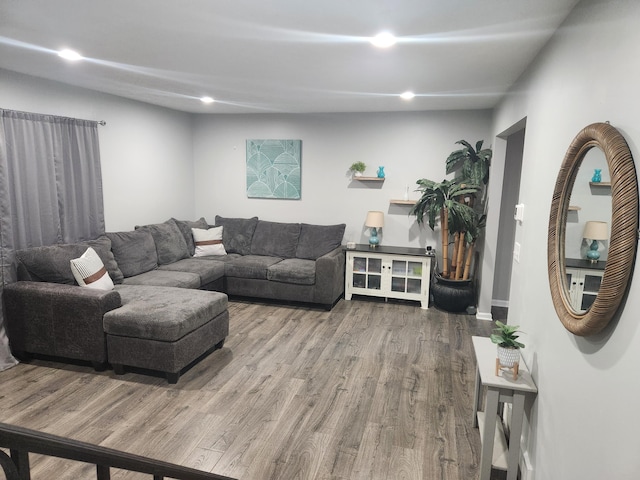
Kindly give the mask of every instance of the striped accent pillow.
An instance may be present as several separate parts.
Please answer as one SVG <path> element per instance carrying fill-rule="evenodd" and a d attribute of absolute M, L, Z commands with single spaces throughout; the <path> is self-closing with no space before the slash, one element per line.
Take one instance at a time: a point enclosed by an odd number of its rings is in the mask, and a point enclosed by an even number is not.
<path fill-rule="evenodd" d="M 195 245 L 195 250 L 194 257 L 205 256 L 226 255 L 227 253 L 222 242 L 223 226 L 205 229 L 192 228 L 192 233 Z"/>
<path fill-rule="evenodd" d="M 93 248 L 89 247 L 81 257 L 70 260 L 71 268 L 74 277 L 80 286 L 97 289 L 110 290 L 114 289 L 114 285 L 102 261 Z"/>

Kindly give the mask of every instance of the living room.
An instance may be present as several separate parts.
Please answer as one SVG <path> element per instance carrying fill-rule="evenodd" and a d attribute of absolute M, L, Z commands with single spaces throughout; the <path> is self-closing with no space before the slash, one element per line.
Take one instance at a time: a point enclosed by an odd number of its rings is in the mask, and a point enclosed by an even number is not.
<path fill-rule="evenodd" d="M 613 476 L 624 479 L 636 478 L 640 469 L 637 415 L 629 401 L 618 402 L 614 408 L 608 406 L 609 397 L 634 398 L 640 391 L 633 367 L 640 362 L 640 335 L 635 318 L 639 302 L 634 282 L 617 318 L 600 336 L 579 338 L 564 329 L 554 309 L 549 288 L 546 248 L 550 206 L 556 175 L 569 144 L 580 129 L 593 122 L 609 122 L 623 133 L 636 159 L 639 155 L 640 126 L 634 112 L 640 105 L 636 92 L 640 79 L 640 68 L 635 61 L 640 35 L 635 27 L 640 17 L 640 6 L 634 0 L 581 0 L 507 95 L 493 109 L 378 113 L 276 113 L 216 115 L 214 109 L 197 114 L 181 112 L 10 71 L 0 69 L 0 104 L 2 108 L 106 121 L 100 128 L 106 231 L 130 230 L 136 225 L 165 221 L 169 217 L 193 219 L 203 216 L 211 222 L 216 215 L 244 217 L 256 215 L 272 221 L 302 221 L 321 224 L 346 223 L 345 241 L 367 242 L 364 220 L 369 209 L 385 211 L 382 244 L 421 247 L 437 244 L 437 236 L 427 228 L 418 228 L 406 209 L 390 207 L 388 200 L 399 197 L 421 177 L 444 178 L 444 161 L 458 140 L 483 140 L 494 149 L 489 196 L 491 208 L 499 207 L 508 133 L 527 119 L 519 200 L 525 207 L 525 220 L 516 228 L 516 240 L 521 246 L 521 261 L 513 263 L 508 322 L 519 324 L 526 333 L 523 354 L 540 390 L 528 418 L 528 438 L 523 439 L 533 473 L 528 479 L 597 479 Z M 245 187 L 245 141 L 252 138 L 294 138 L 302 140 L 302 197 L 299 202 L 248 199 Z M 346 171 L 356 159 L 366 162 L 370 176 L 382 164 L 388 176 L 380 189 L 354 185 Z M 480 281 L 479 313 L 490 313 L 493 278 L 503 274 L 484 267 Z M 490 262 L 496 255 L 498 217 L 489 217 L 483 259 Z"/>

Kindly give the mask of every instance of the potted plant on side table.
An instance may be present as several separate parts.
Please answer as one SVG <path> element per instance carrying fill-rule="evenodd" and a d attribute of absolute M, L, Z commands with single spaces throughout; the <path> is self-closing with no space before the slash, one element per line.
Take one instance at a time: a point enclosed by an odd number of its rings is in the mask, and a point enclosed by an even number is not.
<path fill-rule="evenodd" d="M 497 345 L 496 372 L 498 376 L 500 368 L 512 369 L 514 381 L 516 378 L 517 380 L 520 356 L 520 349 L 526 346 L 518 341 L 519 325 L 507 325 L 500 321 L 496 321 L 496 327 L 490 337 L 491 341 Z"/>

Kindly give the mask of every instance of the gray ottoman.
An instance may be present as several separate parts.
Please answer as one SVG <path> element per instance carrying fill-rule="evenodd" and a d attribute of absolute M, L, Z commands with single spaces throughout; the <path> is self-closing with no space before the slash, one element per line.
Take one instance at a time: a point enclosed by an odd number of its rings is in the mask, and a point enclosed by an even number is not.
<path fill-rule="evenodd" d="M 125 365 L 165 372 L 168 383 L 177 383 L 182 369 L 208 351 L 222 347 L 229 330 L 228 300 L 226 294 L 217 292 L 169 287 L 134 285 L 120 285 L 115 286 L 122 299 L 122 306 L 106 313 L 103 318 L 107 344 L 107 356 L 116 374 L 123 374 Z"/>

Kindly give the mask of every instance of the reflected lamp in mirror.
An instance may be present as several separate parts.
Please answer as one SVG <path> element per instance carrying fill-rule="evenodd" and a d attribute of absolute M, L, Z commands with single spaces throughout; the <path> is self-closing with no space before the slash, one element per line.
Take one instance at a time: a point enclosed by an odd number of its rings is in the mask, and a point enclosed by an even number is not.
<path fill-rule="evenodd" d="M 598 221 L 589 221 L 586 222 L 583 234 L 583 238 L 588 241 L 591 241 L 589 249 L 586 254 L 587 258 L 593 263 L 596 263 L 600 257 L 599 246 L 598 242 L 608 240 L 608 226 L 606 222 Z"/>
<path fill-rule="evenodd" d="M 384 215 L 382 211 L 368 211 L 366 219 L 365 226 L 371 228 L 369 240 L 369 245 L 373 248 L 377 246 L 380 242 L 377 229 L 384 227 Z"/>

